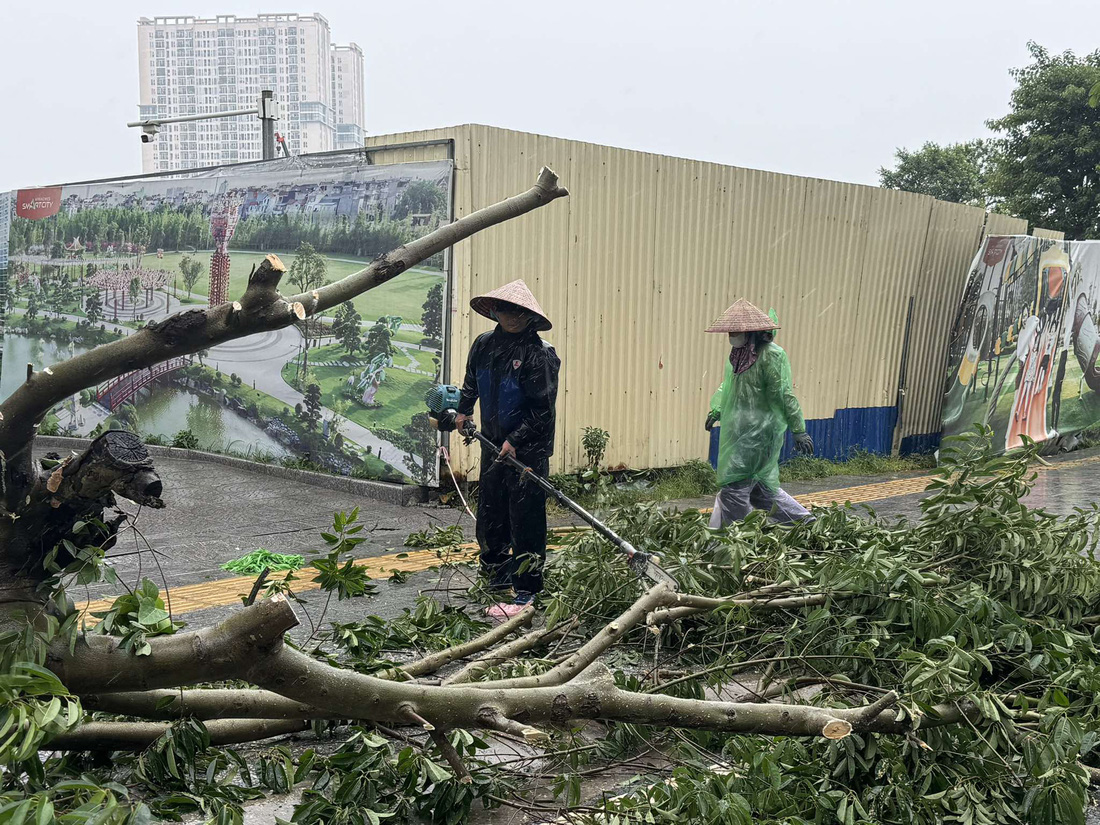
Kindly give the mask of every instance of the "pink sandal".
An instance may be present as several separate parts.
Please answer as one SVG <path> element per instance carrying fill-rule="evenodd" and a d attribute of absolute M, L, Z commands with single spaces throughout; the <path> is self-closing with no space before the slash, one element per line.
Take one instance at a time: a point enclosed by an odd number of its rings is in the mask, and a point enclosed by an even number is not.
<path fill-rule="evenodd" d="M 501 602 L 488 608 L 485 612 L 488 617 L 499 620 L 506 620 L 515 616 L 524 610 L 529 605 L 510 602 Z"/>

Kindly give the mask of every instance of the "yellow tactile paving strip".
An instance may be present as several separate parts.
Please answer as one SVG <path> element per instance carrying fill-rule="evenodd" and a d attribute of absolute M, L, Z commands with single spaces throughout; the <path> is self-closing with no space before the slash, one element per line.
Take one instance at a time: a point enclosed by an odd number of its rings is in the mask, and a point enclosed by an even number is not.
<path fill-rule="evenodd" d="M 421 572 L 444 563 L 469 561 L 477 556 L 477 543 L 466 543 L 449 549 L 445 552 L 437 550 L 412 550 L 356 560 L 355 564 L 364 568 L 373 579 L 385 578 L 395 572 Z M 171 588 L 171 606 L 173 615 L 179 615 L 203 609 L 240 603 L 250 591 L 255 581 L 256 576 L 239 576 Z M 849 503 L 864 503 L 920 493 L 926 488 L 932 476 L 926 475 L 812 493 L 797 497 L 798 501 L 807 507 Z M 1086 458 L 1039 465 L 1035 468 L 1039 473 L 1073 468 L 1100 461 L 1100 455 Z M 85 613 L 89 624 L 94 624 L 97 620 L 89 614 L 108 610 L 112 599 L 91 601 L 78 604 L 77 609 Z M 308 571 L 293 585 L 296 593 L 319 589 L 319 585 L 311 580 Z M 573 532 L 579 528 L 562 528 L 559 532 Z"/>
<path fill-rule="evenodd" d="M 806 507 L 825 506 L 836 503 L 861 503 L 920 493 L 924 491 L 930 480 L 930 476 L 920 476 L 825 491 L 798 496 L 797 500 Z"/>
<path fill-rule="evenodd" d="M 170 588 L 172 615 L 178 615 L 202 609 L 239 603 L 250 593 L 257 577 L 252 575 L 232 577 Z M 462 562 L 477 557 L 477 543 L 468 543 L 448 549 L 446 553 L 435 550 L 413 550 L 356 560 L 354 565 L 366 568 L 371 578 L 385 578 L 395 572 L 420 572 L 447 562 Z M 98 620 L 89 614 L 108 610 L 114 598 L 77 603 L 77 609 L 85 613 L 88 624 L 96 624 Z M 307 568 L 302 571 L 298 580 L 292 584 L 294 591 L 299 593 L 319 589 L 320 585 L 311 580 L 312 573 Z M 277 572 L 272 578 L 282 575 Z"/>

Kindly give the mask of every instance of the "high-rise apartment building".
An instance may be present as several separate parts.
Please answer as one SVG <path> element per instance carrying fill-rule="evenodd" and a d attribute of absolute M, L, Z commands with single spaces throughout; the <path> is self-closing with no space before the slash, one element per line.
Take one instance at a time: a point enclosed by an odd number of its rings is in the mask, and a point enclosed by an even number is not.
<path fill-rule="evenodd" d="M 346 149 L 360 147 L 364 145 L 364 61 L 362 51 L 355 43 L 344 46 L 335 44 L 332 48 L 333 69 L 332 74 L 332 98 L 334 102 L 336 121 L 336 149 Z"/>
<path fill-rule="evenodd" d="M 212 18 L 178 17 L 139 18 L 138 25 L 140 119 L 200 114 L 255 107 L 262 90 L 271 89 L 280 103 L 280 119 L 276 126 L 293 155 L 361 146 L 364 133 L 364 68 L 362 51 L 355 45 L 332 45 L 328 21 L 320 14 L 262 14 L 252 17 L 222 15 Z M 143 172 L 156 172 L 261 159 L 262 150 L 258 118 L 250 116 L 164 125 L 154 141 L 142 145 Z"/>

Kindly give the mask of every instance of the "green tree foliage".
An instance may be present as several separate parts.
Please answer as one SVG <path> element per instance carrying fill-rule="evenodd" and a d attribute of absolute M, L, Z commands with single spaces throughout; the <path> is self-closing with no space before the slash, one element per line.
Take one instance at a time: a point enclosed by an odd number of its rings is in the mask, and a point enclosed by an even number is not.
<path fill-rule="evenodd" d="M 38 293 L 32 289 L 28 294 L 27 305 L 25 312 L 25 316 L 28 320 L 32 320 L 36 319 L 40 308 L 40 301 Z"/>
<path fill-rule="evenodd" d="M 412 214 L 428 214 L 442 210 L 446 202 L 446 196 L 442 188 L 430 181 L 416 180 L 408 184 L 394 207 L 394 217 L 402 220 Z"/>
<path fill-rule="evenodd" d="M 369 361 L 380 355 L 392 355 L 395 350 L 392 344 L 392 334 L 388 326 L 380 320 L 369 329 L 365 343 L 365 356 Z"/>
<path fill-rule="evenodd" d="M 85 315 L 90 323 L 95 324 L 102 320 L 103 316 L 103 307 L 101 297 L 98 290 L 93 290 L 87 297 L 85 301 Z"/>
<path fill-rule="evenodd" d="M 324 285 L 327 266 L 325 259 L 315 248 L 311 243 L 303 242 L 297 249 L 294 260 L 289 269 L 288 280 L 301 292 L 307 292 Z"/>
<path fill-rule="evenodd" d="M 879 168 L 880 184 L 885 188 L 902 190 L 931 196 L 941 200 L 985 207 L 989 201 L 987 178 L 988 149 L 983 141 L 977 140 L 964 143 L 941 145 L 928 141 L 918 150 L 912 152 L 900 147 L 895 154 L 896 162 L 894 168 Z"/>
<path fill-rule="evenodd" d="M 607 446 L 610 440 L 610 432 L 598 427 L 587 426 L 582 429 L 582 445 L 585 451 L 588 467 L 598 468 L 603 458 Z"/>
<path fill-rule="evenodd" d="M 129 281 L 128 293 L 131 303 L 136 305 L 137 300 L 141 293 L 141 282 L 138 277 L 134 277 Z"/>
<path fill-rule="evenodd" d="M 352 303 L 349 301 L 342 304 L 336 312 L 332 326 L 333 335 L 340 341 L 342 346 L 349 355 L 353 355 L 364 349 L 364 345 L 361 326 L 362 319 Z"/>
<path fill-rule="evenodd" d="M 404 459 L 404 463 L 414 481 L 425 486 L 434 480 L 438 447 L 437 431 L 432 427 L 427 413 L 415 413 L 409 424 L 405 425 L 404 429 L 410 440 L 411 454 Z"/>
<path fill-rule="evenodd" d="M 314 383 L 310 383 L 306 388 L 304 395 L 305 401 L 303 419 L 308 430 L 313 431 L 317 429 L 321 419 L 321 390 L 318 384 Z"/>
<path fill-rule="evenodd" d="M 139 433 L 139 415 L 134 405 L 128 402 L 122 404 L 113 411 L 112 416 L 117 427 L 135 433 Z"/>
<path fill-rule="evenodd" d="M 163 205 L 152 211 L 131 207 L 91 208 L 69 213 L 63 211 L 47 220 L 13 219 L 9 243 L 13 252 L 25 252 L 29 246 L 51 246 L 53 239 L 80 237 L 90 252 L 95 253 L 110 245 L 116 246 L 148 236 L 146 247 L 173 250 L 211 249 L 213 245 L 208 219 L 198 205 L 176 209 Z M 425 228 L 409 226 L 408 222 L 360 212 L 353 221 L 344 216 L 325 222 L 311 220 L 310 216 L 256 215 L 240 222 L 230 243 L 230 249 L 275 250 L 293 250 L 308 242 L 318 251 L 372 258 L 412 241 L 424 234 Z M 427 262 L 428 266 L 442 267 L 443 255 L 439 253 Z"/>
<path fill-rule="evenodd" d="M 184 284 L 189 296 L 203 273 L 205 268 L 202 263 L 189 255 L 182 255 L 179 265 Z"/>
<path fill-rule="evenodd" d="M 993 194 L 1002 200 L 1004 210 L 1028 220 L 1034 225 L 1065 231 L 1067 238 L 1084 239 L 1100 237 L 1100 112 L 1089 105 L 1090 92 L 1100 81 L 1100 50 L 1079 58 L 1073 53 L 1052 54 L 1035 43 L 1029 43 L 1032 64 L 1011 71 L 1017 85 L 1012 94 L 1010 114 L 990 122 L 989 127 L 1003 136 L 997 141 L 998 159 L 990 181 Z"/>
<path fill-rule="evenodd" d="M 197 436 L 189 429 L 185 429 L 175 433 L 170 444 L 171 447 L 183 449 L 194 450 L 199 449 L 199 441 Z"/>
<path fill-rule="evenodd" d="M 167 249 L 211 248 L 213 244 L 209 223 L 199 205 L 176 208 L 164 204 L 153 210 L 127 207 L 102 207 L 80 210 L 70 213 L 64 210 L 47 220 L 32 220 L 17 218 L 12 221 L 10 244 L 13 251 L 25 251 L 30 245 L 43 245 L 50 249 L 54 244 L 77 236 L 91 253 L 100 251 L 103 247 L 148 239 L 145 245 Z"/>
<path fill-rule="evenodd" d="M 443 283 L 432 285 L 423 306 L 423 312 L 421 321 L 424 329 L 424 336 L 432 342 L 441 345 L 443 333 L 443 310 L 444 298 Z"/>
<path fill-rule="evenodd" d="M 56 317 L 60 317 L 64 312 L 66 305 L 64 290 L 60 280 L 56 280 L 43 281 L 44 298 L 48 311 L 52 313 Z"/>
<path fill-rule="evenodd" d="M 239 224 L 231 244 L 234 249 L 293 250 L 303 243 L 309 243 L 316 249 L 323 252 L 371 258 L 411 241 L 423 234 L 423 230 L 411 227 L 405 222 L 380 218 L 373 220 L 364 212 L 360 212 L 353 221 L 343 217 L 328 223 L 313 221 L 306 216 L 268 215 L 250 217 Z"/>
<path fill-rule="evenodd" d="M 78 298 L 76 288 L 71 274 L 67 271 L 63 271 L 58 274 L 57 286 L 60 293 L 60 300 L 65 307 L 76 304 Z"/>

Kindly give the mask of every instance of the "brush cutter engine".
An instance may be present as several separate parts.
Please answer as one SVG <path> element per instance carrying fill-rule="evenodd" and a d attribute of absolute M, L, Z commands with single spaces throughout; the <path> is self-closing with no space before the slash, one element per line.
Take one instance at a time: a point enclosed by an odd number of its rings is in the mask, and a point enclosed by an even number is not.
<path fill-rule="evenodd" d="M 461 398 L 461 391 L 457 386 L 440 384 L 432 387 L 425 396 L 425 402 L 429 411 L 429 418 L 435 428 L 442 432 L 450 432 L 456 429 L 457 408 Z"/>

